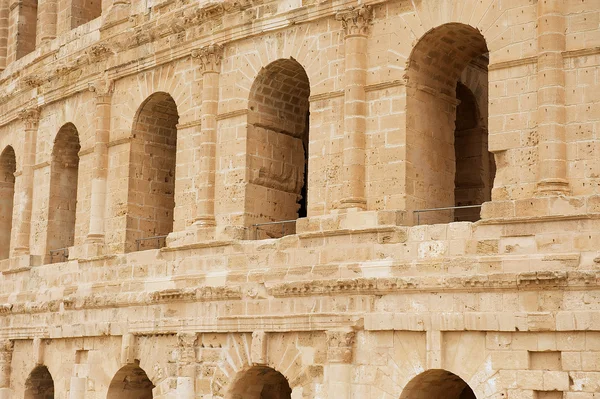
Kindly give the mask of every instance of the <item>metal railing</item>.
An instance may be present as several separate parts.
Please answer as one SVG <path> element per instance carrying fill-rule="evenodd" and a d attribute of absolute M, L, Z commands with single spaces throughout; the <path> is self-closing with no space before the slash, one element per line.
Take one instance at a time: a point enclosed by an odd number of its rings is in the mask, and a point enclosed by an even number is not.
<path fill-rule="evenodd" d="M 281 237 L 285 236 L 285 225 L 288 224 L 294 223 L 295 224 L 297 220 L 295 219 L 293 220 L 289 220 L 279 221 L 269 222 L 259 223 L 251 225 L 253 229 L 254 233 L 254 239 L 257 240 L 258 238 L 258 233 L 260 228 L 264 226 L 272 226 L 281 225 Z"/>
<path fill-rule="evenodd" d="M 140 251 L 141 243 L 144 241 L 151 241 L 156 240 L 156 249 L 158 249 L 164 246 L 166 239 L 167 235 L 158 235 L 160 236 L 155 236 L 143 238 L 140 238 L 135 240 L 136 244 L 136 251 Z M 161 247 L 161 240 L 164 240 L 162 245 Z"/>
<path fill-rule="evenodd" d="M 50 257 L 50 263 L 54 263 L 57 256 L 61 257 L 59 261 L 63 262 L 68 260 L 69 253 L 68 248 L 69 247 L 63 247 L 65 248 L 60 248 L 51 250 L 49 251 Z"/>
<path fill-rule="evenodd" d="M 481 208 L 483 206 L 481 205 L 468 205 L 466 206 L 460 206 L 446 207 L 434 208 L 424 209 L 414 210 L 413 213 L 416 214 L 417 220 L 417 221 L 416 225 L 420 225 L 420 215 L 421 213 L 432 212 L 450 210 L 471 209 L 477 208 Z"/>

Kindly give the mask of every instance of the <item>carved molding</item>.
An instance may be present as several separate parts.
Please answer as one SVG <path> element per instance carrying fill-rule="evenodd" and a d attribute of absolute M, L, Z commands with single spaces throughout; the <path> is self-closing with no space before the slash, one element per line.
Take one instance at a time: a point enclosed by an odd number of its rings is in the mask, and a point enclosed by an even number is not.
<path fill-rule="evenodd" d="M 102 97 L 111 96 L 114 91 L 114 81 L 107 79 L 101 79 L 94 82 L 88 83 L 88 89 L 95 94 L 96 97 Z"/>
<path fill-rule="evenodd" d="M 197 288 L 175 289 L 169 289 L 132 295 L 131 293 L 113 294 L 92 294 L 80 297 L 69 295 L 61 299 L 37 302 L 29 301 L 5 305 L 4 313 L 11 313 L 16 314 L 53 312 L 60 311 L 61 305 L 65 310 L 96 309 L 129 306 L 144 306 L 181 301 L 209 301 L 238 299 L 242 298 L 241 288 L 237 286 L 231 287 L 209 287 L 203 286 Z M 4 308 L 0 305 L 0 314 Z"/>
<path fill-rule="evenodd" d="M 335 20 L 341 21 L 344 32 L 346 37 L 357 36 L 367 36 L 369 32 L 369 28 L 373 20 L 373 16 L 372 7 L 367 5 L 363 5 L 355 8 L 354 7 L 337 12 L 335 16 Z"/>
<path fill-rule="evenodd" d="M 355 341 L 355 332 L 351 330 L 330 330 L 326 331 L 327 341 L 327 358 L 330 363 L 351 363 L 353 358 L 353 349 Z"/>
<path fill-rule="evenodd" d="M 206 46 L 199 49 L 193 50 L 191 54 L 192 58 L 197 59 L 200 63 L 202 71 L 206 73 L 209 72 L 219 72 L 221 63 L 223 57 L 224 49 L 222 45 L 218 44 L 212 44 L 207 46 Z"/>
<path fill-rule="evenodd" d="M 183 364 L 188 364 L 196 362 L 196 354 L 195 349 L 197 342 L 198 335 L 194 333 L 178 333 L 177 335 L 179 351 L 179 362 Z"/>
<path fill-rule="evenodd" d="M 99 43 L 101 44 L 96 44 L 91 46 L 86 52 L 88 59 L 88 63 L 93 63 L 101 61 L 114 54 L 112 50 L 107 44 Z"/>
<path fill-rule="evenodd" d="M 40 108 L 36 107 L 26 109 L 22 110 L 19 114 L 19 118 L 25 123 L 26 129 L 32 129 L 36 128 L 39 122 L 40 112 Z"/>

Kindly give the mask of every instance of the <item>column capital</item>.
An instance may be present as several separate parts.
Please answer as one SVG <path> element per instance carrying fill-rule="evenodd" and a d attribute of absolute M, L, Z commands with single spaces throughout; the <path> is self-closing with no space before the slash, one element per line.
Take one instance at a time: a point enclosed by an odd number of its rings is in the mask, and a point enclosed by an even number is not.
<path fill-rule="evenodd" d="M 107 79 L 102 79 L 94 82 L 88 83 L 88 88 L 90 92 L 93 92 L 96 97 L 104 97 L 111 96 L 114 91 L 114 81 Z"/>
<path fill-rule="evenodd" d="M 363 5 L 358 7 L 354 7 L 347 9 L 338 11 L 335 16 L 335 19 L 342 22 L 342 26 L 346 37 L 353 36 L 367 36 L 369 32 L 369 28 L 373 19 L 372 7 L 367 5 Z"/>
<path fill-rule="evenodd" d="M 39 122 L 40 110 L 38 107 L 33 107 L 26 109 L 22 110 L 19 114 L 19 118 L 25 123 L 27 129 L 36 129 Z"/>
<path fill-rule="evenodd" d="M 179 351 L 179 355 L 178 359 L 181 364 L 187 364 L 194 363 L 196 360 L 195 348 L 197 341 L 198 337 L 196 333 L 178 333 L 177 335 Z"/>
<path fill-rule="evenodd" d="M 326 331 L 327 341 L 327 355 L 329 363 L 351 363 L 353 356 L 353 348 L 355 341 L 355 332 L 351 330 L 330 330 Z"/>
<path fill-rule="evenodd" d="M 192 58 L 199 60 L 203 73 L 213 72 L 214 73 L 218 73 L 220 70 L 220 66 L 223 55 L 224 49 L 222 45 L 218 44 L 212 44 L 198 49 L 193 50 L 191 53 Z"/>

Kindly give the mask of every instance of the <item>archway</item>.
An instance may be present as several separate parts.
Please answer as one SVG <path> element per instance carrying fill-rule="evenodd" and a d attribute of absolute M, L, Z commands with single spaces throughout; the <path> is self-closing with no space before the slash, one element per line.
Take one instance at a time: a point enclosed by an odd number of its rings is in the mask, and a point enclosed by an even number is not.
<path fill-rule="evenodd" d="M 66 248 L 74 245 L 77 197 L 80 142 L 77 128 L 71 123 L 67 123 L 59 130 L 53 145 L 51 166 L 47 245 L 51 261 L 65 261 L 68 254 Z"/>
<path fill-rule="evenodd" d="M 407 149 L 406 187 L 408 208 L 413 210 L 470 205 L 479 205 L 491 198 L 490 174 L 494 172 L 487 147 L 487 78 L 488 51 L 485 39 L 477 29 L 460 23 L 448 23 L 428 31 L 414 47 L 407 65 Z M 443 223 L 458 220 L 479 220 L 479 209 L 467 211 L 444 211 L 428 212 L 420 215 L 421 223 Z"/>
<path fill-rule="evenodd" d="M 38 366 L 29 375 L 25 383 L 25 390 L 24 399 L 54 399 L 54 383 L 51 375 L 46 366 Z"/>
<path fill-rule="evenodd" d="M 127 221 L 126 244 L 126 252 L 163 247 L 165 236 L 172 232 L 173 224 L 176 156 L 178 112 L 174 99 L 168 93 L 156 92 L 144 101 L 137 113 L 133 124 L 130 159 Z"/>
<path fill-rule="evenodd" d="M 249 216 L 249 224 L 289 220 L 307 216 L 308 173 L 309 107 L 310 84 L 304 68 L 295 60 L 291 58 L 274 61 L 260 71 L 250 91 L 249 103 L 247 152 L 250 184 L 246 194 L 246 211 Z M 282 226 L 263 226 L 261 230 L 262 236 L 278 237 L 295 231 L 294 224 L 286 224 Z"/>
<path fill-rule="evenodd" d="M 14 150 L 11 146 L 7 146 L 0 155 L 0 259 L 7 259 L 10 254 L 10 246 L 12 226 L 12 221 L 14 198 L 14 192 L 16 165 L 16 158 Z"/>
<path fill-rule="evenodd" d="M 448 371 L 440 369 L 432 369 L 424 372 L 416 376 L 406 385 L 401 394 L 400 399 L 477 399 L 473 391 L 466 382 L 456 375 Z"/>
<path fill-rule="evenodd" d="M 272 368 L 264 366 L 254 366 L 244 371 L 240 372 L 233 382 L 226 398 L 227 399 L 291 399 L 291 389 L 287 380 L 281 373 Z"/>
<path fill-rule="evenodd" d="M 130 364 L 119 369 L 111 381 L 108 391 L 107 399 L 152 399 L 153 397 L 152 390 L 154 386 L 148 377 L 145 371 L 136 364 Z"/>

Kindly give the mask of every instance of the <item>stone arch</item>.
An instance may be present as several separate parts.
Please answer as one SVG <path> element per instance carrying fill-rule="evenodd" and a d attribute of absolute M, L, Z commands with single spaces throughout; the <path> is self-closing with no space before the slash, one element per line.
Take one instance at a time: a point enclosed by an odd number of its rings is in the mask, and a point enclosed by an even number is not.
<path fill-rule="evenodd" d="M 403 388 L 400 399 L 477 399 L 476 395 L 468 383 L 458 376 L 448 371 L 441 369 L 430 369 L 416 376 Z"/>
<path fill-rule="evenodd" d="M 70 122 L 61 127 L 54 141 L 51 160 L 50 192 L 48 217 L 47 251 L 53 251 L 74 246 L 78 183 L 80 142 L 77 128 Z M 65 251 L 59 254 L 52 252 L 51 260 L 58 261 L 65 260 Z"/>
<path fill-rule="evenodd" d="M 302 65 L 292 58 L 275 60 L 260 71 L 250 90 L 248 121 L 248 164 L 251 188 L 247 193 L 246 208 L 252 223 L 291 220 L 307 215 L 307 195 L 309 112 L 310 81 Z M 266 229 L 265 233 L 271 236 L 280 236 L 283 230 L 280 226 L 272 230 Z M 284 233 L 289 233 L 291 225 Z"/>
<path fill-rule="evenodd" d="M 165 243 L 163 238 L 140 241 L 142 239 L 165 236 L 173 230 L 173 214 L 175 206 L 175 179 L 177 136 L 177 127 L 179 115 L 176 103 L 172 96 L 165 92 L 158 92 L 149 96 L 140 106 L 133 121 L 129 168 L 129 181 L 126 228 L 126 252 L 160 247 Z"/>
<path fill-rule="evenodd" d="M 54 381 L 49 371 L 46 366 L 40 365 L 32 370 L 25 383 L 25 388 L 24 399 L 54 399 Z"/>
<path fill-rule="evenodd" d="M 136 364 L 128 364 L 117 371 L 108 388 L 107 399 L 152 399 L 153 395 L 152 391 L 154 386 L 143 369 Z"/>
<path fill-rule="evenodd" d="M 225 398 L 226 399 L 291 399 L 292 390 L 288 381 L 285 376 L 273 368 L 265 366 L 253 366 L 237 373 Z"/>
<path fill-rule="evenodd" d="M 490 194 L 479 194 L 469 186 L 468 174 L 482 174 L 481 169 L 489 170 L 489 163 L 484 167 L 481 150 L 477 151 L 479 164 L 475 165 L 468 159 L 472 154 L 457 146 L 457 133 L 475 135 L 486 134 L 485 146 L 487 147 L 487 128 L 487 114 L 483 115 L 473 94 L 460 80 L 466 73 L 483 75 L 487 83 L 488 50 L 486 41 L 480 31 L 469 25 L 458 23 L 448 23 L 429 30 L 415 45 L 408 60 L 406 70 L 407 92 L 406 145 L 407 171 L 407 202 L 410 209 L 434 208 L 461 205 L 478 205 L 490 198 Z M 463 215 L 459 212 L 445 211 L 428 213 L 420 216 L 421 222 L 436 223 L 458 220 L 477 220 L 480 213 Z M 466 180 L 465 185 L 457 188 L 457 181 Z M 481 137 L 477 140 L 470 138 L 468 142 L 482 142 Z M 492 191 L 488 183 L 485 190 Z"/>
<path fill-rule="evenodd" d="M 5 259 L 9 258 L 12 227 L 12 220 L 14 199 L 15 183 L 16 161 L 15 151 L 11 146 L 7 146 L 0 155 L 0 259 Z"/>

